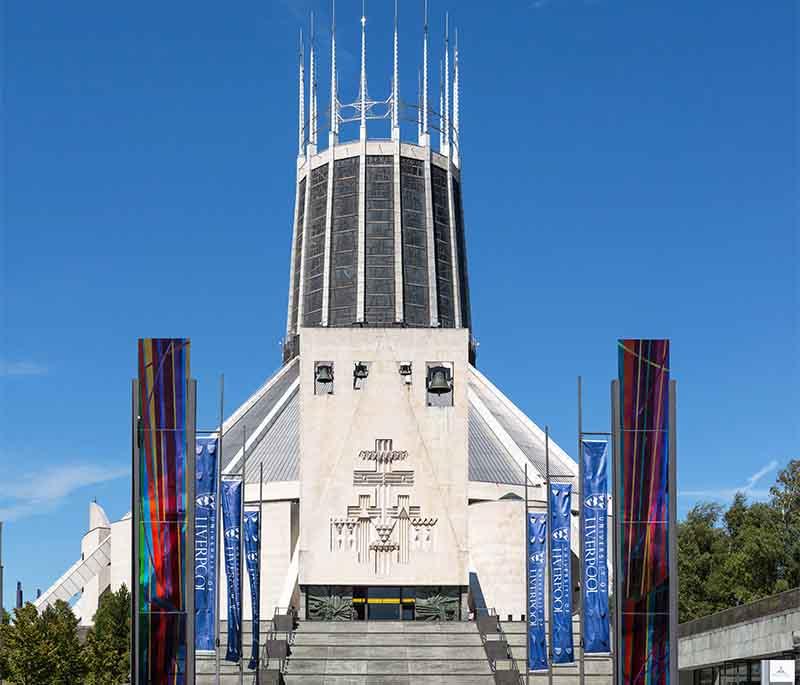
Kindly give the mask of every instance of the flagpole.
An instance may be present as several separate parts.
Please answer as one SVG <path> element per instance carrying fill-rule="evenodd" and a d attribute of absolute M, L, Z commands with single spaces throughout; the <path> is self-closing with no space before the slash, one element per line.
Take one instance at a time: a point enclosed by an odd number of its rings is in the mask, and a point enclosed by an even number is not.
<path fill-rule="evenodd" d="M 220 611 L 221 581 L 220 550 L 222 549 L 224 555 L 224 544 L 220 544 L 224 536 L 221 535 L 222 527 L 221 511 L 222 507 L 221 490 L 222 468 L 223 468 L 222 455 L 224 411 L 224 374 L 220 375 L 219 427 L 217 449 L 216 489 L 215 502 L 216 531 L 215 540 L 215 594 L 215 684 L 220 685 Z"/>
<path fill-rule="evenodd" d="M 258 622 L 260 640 L 261 606 L 260 607 L 261 576 L 261 560 L 262 538 L 263 500 L 263 460 L 259 465 L 259 498 L 258 537 L 257 552 L 258 556 L 257 593 L 259 609 Z M 257 653 L 256 676 L 256 685 L 260 685 L 260 644 L 259 647 L 259 653 Z"/>
<path fill-rule="evenodd" d="M 244 539 L 244 510 L 246 498 L 246 450 L 247 428 L 243 425 L 242 442 L 242 477 L 241 496 L 240 517 L 239 568 L 239 599 L 240 605 L 239 618 L 240 622 L 238 640 L 239 638 L 239 684 L 243 685 L 243 642 L 244 620 L 244 582 L 243 582 L 245 566 Z"/>
<path fill-rule="evenodd" d="M 139 623 L 140 618 L 139 609 L 140 586 L 139 581 L 139 526 L 141 518 L 140 505 L 141 494 L 140 489 L 140 419 L 138 411 L 139 383 L 138 379 L 132 379 L 132 398 L 131 413 L 132 425 L 131 446 L 132 450 L 131 533 L 132 552 L 131 557 L 131 623 L 130 646 L 130 669 L 132 685 L 138 685 L 140 679 L 138 671 L 139 659 L 138 651 Z"/>
<path fill-rule="evenodd" d="M 196 517 L 196 406 L 197 384 L 196 380 L 189 378 L 187 382 L 187 409 L 185 445 L 186 449 L 186 471 L 185 482 L 187 504 L 186 509 L 186 544 L 187 556 L 193 563 L 196 556 L 196 542 L 195 537 Z M 194 682 L 196 669 L 195 663 L 196 657 L 195 622 L 196 618 L 195 605 L 194 578 L 190 577 L 185 577 L 184 581 L 186 617 L 186 669 L 188 682 Z"/>
<path fill-rule="evenodd" d="M 577 491 L 578 495 L 579 537 L 579 550 L 580 568 L 579 583 L 580 593 L 578 618 L 579 616 L 579 645 L 580 649 L 579 672 L 579 685 L 585 685 L 585 641 L 584 637 L 585 627 L 584 587 L 585 577 L 585 523 L 583 513 L 583 504 L 585 497 L 583 490 L 584 478 L 583 448 L 582 411 L 582 378 L 578 375 L 577 382 L 577 411 L 578 433 L 578 450 L 577 454 L 579 470 Z"/>
<path fill-rule="evenodd" d="M 553 631 L 553 607 L 552 578 L 550 577 L 552 573 L 551 509 L 550 502 L 550 480 L 549 457 L 549 427 L 545 426 L 545 456 L 546 478 L 546 490 L 545 495 L 547 510 L 546 533 L 546 565 L 547 569 L 546 576 L 549 582 L 547 590 L 548 600 L 548 643 L 546 651 L 548 658 L 548 685 L 552 685 L 553 679 L 552 649 Z"/>
<path fill-rule="evenodd" d="M 624 670 L 620 662 L 621 648 L 620 630 L 622 619 L 620 612 L 621 603 L 619 590 L 621 586 L 619 582 L 618 574 L 621 567 L 621 535 L 622 529 L 620 524 L 621 504 L 619 500 L 619 493 L 621 485 L 619 477 L 620 467 L 621 431 L 619 409 L 619 380 L 612 380 L 611 385 L 612 478 L 612 515 L 613 531 L 612 543 L 613 557 L 612 566 L 613 588 L 613 613 L 612 670 L 614 685 L 619 685 Z"/>
<path fill-rule="evenodd" d="M 530 603 L 528 599 L 529 568 L 528 537 L 529 537 L 528 528 L 529 505 L 528 484 L 528 465 L 527 460 L 524 466 L 525 500 L 525 507 L 523 520 L 524 524 L 524 539 L 523 537 L 525 556 L 525 573 L 524 577 L 525 599 L 524 608 L 525 606 L 526 628 L 526 649 L 524 661 L 525 665 L 525 684 L 529 685 L 529 665 L 530 641 Z"/>

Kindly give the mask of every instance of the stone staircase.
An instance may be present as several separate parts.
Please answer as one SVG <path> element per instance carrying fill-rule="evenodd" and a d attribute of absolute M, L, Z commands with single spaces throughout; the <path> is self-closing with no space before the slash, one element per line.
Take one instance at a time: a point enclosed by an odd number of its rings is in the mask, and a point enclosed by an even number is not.
<path fill-rule="evenodd" d="M 239 685 L 239 665 L 224 660 L 227 648 L 227 622 L 223 621 L 220 625 L 220 685 Z M 216 662 L 214 654 L 196 654 L 196 685 L 216 685 Z M 252 685 L 256 682 L 255 671 L 251 671 L 246 668 L 252 648 L 252 621 L 245 621 L 243 625 L 243 652 L 246 657 L 243 662 L 244 670 L 243 684 Z M 260 642 L 263 648 L 265 639 L 271 629 L 272 620 L 261 620 L 260 625 Z"/>
<path fill-rule="evenodd" d="M 288 685 L 484 685 L 496 682 L 475 622 L 325 622 L 301 621 L 293 636 L 290 654 L 283 677 Z M 525 623 L 501 621 L 500 626 L 518 667 L 524 669 L 526 644 Z M 585 665 L 585 685 L 611 685 L 612 667 L 609 657 L 587 655 Z M 224 661 L 227 644 L 227 627 L 224 621 L 221 625 L 220 668 L 220 685 L 239 685 L 239 665 Z M 196 685 L 215 685 L 215 657 L 199 654 L 196 663 Z M 579 685 L 579 669 L 577 661 L 574 665 L 554 666 L 553 685 Z M 243 628 L 244 653 L 249 656 L 251 647 L 251 622 L 245 621 Z M 272 626 L 271 619 L 260 622 L 262 651 Z M 547 675 L 530 672 L 530 685 L 547 685 Z M 244 669 L 243 684 L 252 685 L 256 682 L 255 672 Z M 498 661 L 498 673 L 509 666 Z M 260 685 L 269 685 L 263 677 Z M 578 640 L 576 621 L 575 645 Z M 524 682 L 524 671 L 520 682 Z"/>
<path fill-rule="evenodd" d="M 466 622 L 410 622 L 395 621 L 357 622 L 321 622 L 303 621 L 298 625 L 284 677 L 287 684 L 320 685 L 486 685 L 495 681 L 475 624 Z"/>
<path fill-rule="evenodd" d="M 611 660 L 608 656 L 586 655 L 584 671 L 586 685 L 612 685 L 613 668 Z M 522 672 L 523 681 L 524 676 L 526 645 L 526 624 L 520 621 L 510 622 L 502 621 L 501 626 L 507 640 L 513 656 Z M 576 660 L 574 664 L 562 665 L 554 665 L 553 670 L 552 685 L 580 685 L 578 659 L 580 655 L 578 623 L 575 619 L 573 625 Z M 546 673 L 541 674 L 530 672 L 530 685 L 546 685 L 548 678 Z"/>

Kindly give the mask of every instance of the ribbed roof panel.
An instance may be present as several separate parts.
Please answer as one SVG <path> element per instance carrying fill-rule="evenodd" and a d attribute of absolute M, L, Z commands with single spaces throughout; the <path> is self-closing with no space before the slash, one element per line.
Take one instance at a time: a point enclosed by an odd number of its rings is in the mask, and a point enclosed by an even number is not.
<path fill-rule="evenodd" d="M 469 481 L 524 485 L 524 473 L 495 435 L 476 409 L 470 405 L 468 418 L 469 432 Z"/>
<path fill-rule="evenodd" d="M 470 388 L 477 394 L 479 398 L 498 423 L 542 476 L 546 474 L 546 461 L 544 440 L 538 435 L 509 407 L 511 403 L 495 388 L 488 383 L 483 382 L 476 371 L 471 377 Z M 550 445 L 549 466 L 551 479 L 562 480 L 568 480 L 574 478 L 573 465 L 565 461 L 551 438 Z"/>
<path fill-rule="evenodd" d="M 299 396 L 296 391 L 286 404 L 267 432 L 247 456 L 247 469 L 246 478 L 247 482 L 258 482 L 260 468 L 263 463 L 263 482 L 290 481 L 299 480 Z"/>
<path fill-rule="evenodd" d="M 236 454 L 241 450 L 245 428 L 249 437 L 261 424 L 299 375 L 299 360 L 295 360 L 283 367 L 261 388 L 236 411 L 240 414 L 231 425 L 225 427 L 223 435 L 222 455 L 223 471 L 230 463 Z"/>

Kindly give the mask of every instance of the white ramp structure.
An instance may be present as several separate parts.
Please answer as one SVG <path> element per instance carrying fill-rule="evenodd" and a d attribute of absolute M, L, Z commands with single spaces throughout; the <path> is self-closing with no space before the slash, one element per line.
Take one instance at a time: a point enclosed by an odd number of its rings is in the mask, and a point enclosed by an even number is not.
<path fill-rule="evenodd" d="M 97 503 L 91 502 L 89 513 L 89 531 L 83 538 L 81 548 L 81 557 L 39 597 L 34 602 L 34 606 L 41 612 L 59 600 L 72 604 L 73 609 L 83 625 L 92 625 L 100 594 L 108 588 L 110 583 L 111 543 L 111 526 L 103 509 Z"/>

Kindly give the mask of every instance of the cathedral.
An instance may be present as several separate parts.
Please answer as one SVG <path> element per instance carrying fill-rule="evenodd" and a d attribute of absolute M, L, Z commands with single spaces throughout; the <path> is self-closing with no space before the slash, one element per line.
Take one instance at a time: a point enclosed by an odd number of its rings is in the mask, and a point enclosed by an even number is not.
<path fill-rule="evenodd" d="M 546 510 L 546 480 L 578 484 L 578 467 L 574 459 L 551 440 L 546 454 L 544 431 L 479 370 L 472 331 L 461 155 L 460 97 L 461 81 L 458 48 L 446 34 L 437 108 L 429 102 L 429 35 L 426 19 L 422 43 L 420 88 L 415 102 L 402 101 L 399 92 L 399 37 L 394 23 L 392 92 L 377 101 L 367 91 L 367 19 L 362 15 L 360 80 L 357 100 L 348 103 L 339 98 L 335 29 L 331 33 L 329 109 L 317 110 L 318 58 L 315 40 L 300 55 L 298 138 L 293 222 L 285 237 L 290 246 L 287 318 L 282 367 L 224 420 L 221 448 L 222 477 L 244 473 L 246 505 L 261 509 L 261 617 L 294 608 L 300 619 L 350 621 L 466 621 L 486 609 L 519 622 L 526 613 L 525 496 L 542 511 Z M 93 502 L 78 560 L 36 601 L 40 609 L 59 598 L 70 600 L 82 623 L 90 624 L 101 592 L 131 584 L 131 516 L 111 523 L 99 505 Z M 578 579 L 577 530 L 572 532 L 574 579 Z M 369 130 L 389 127 L 389 138 L 370 137 Z M 411 140 L 401 137 L 401 123 L 417 133 Z M 327 145 L 320 142 L 321 121 L 326 121 Z M 359 133 L 350 140 L 339 134 L 344 127 Z M 244 615 L 249 617 L 249 593 L 244 593 Z M 225 617 L 226 597 L 222 590 L 220 618 Z"/>

